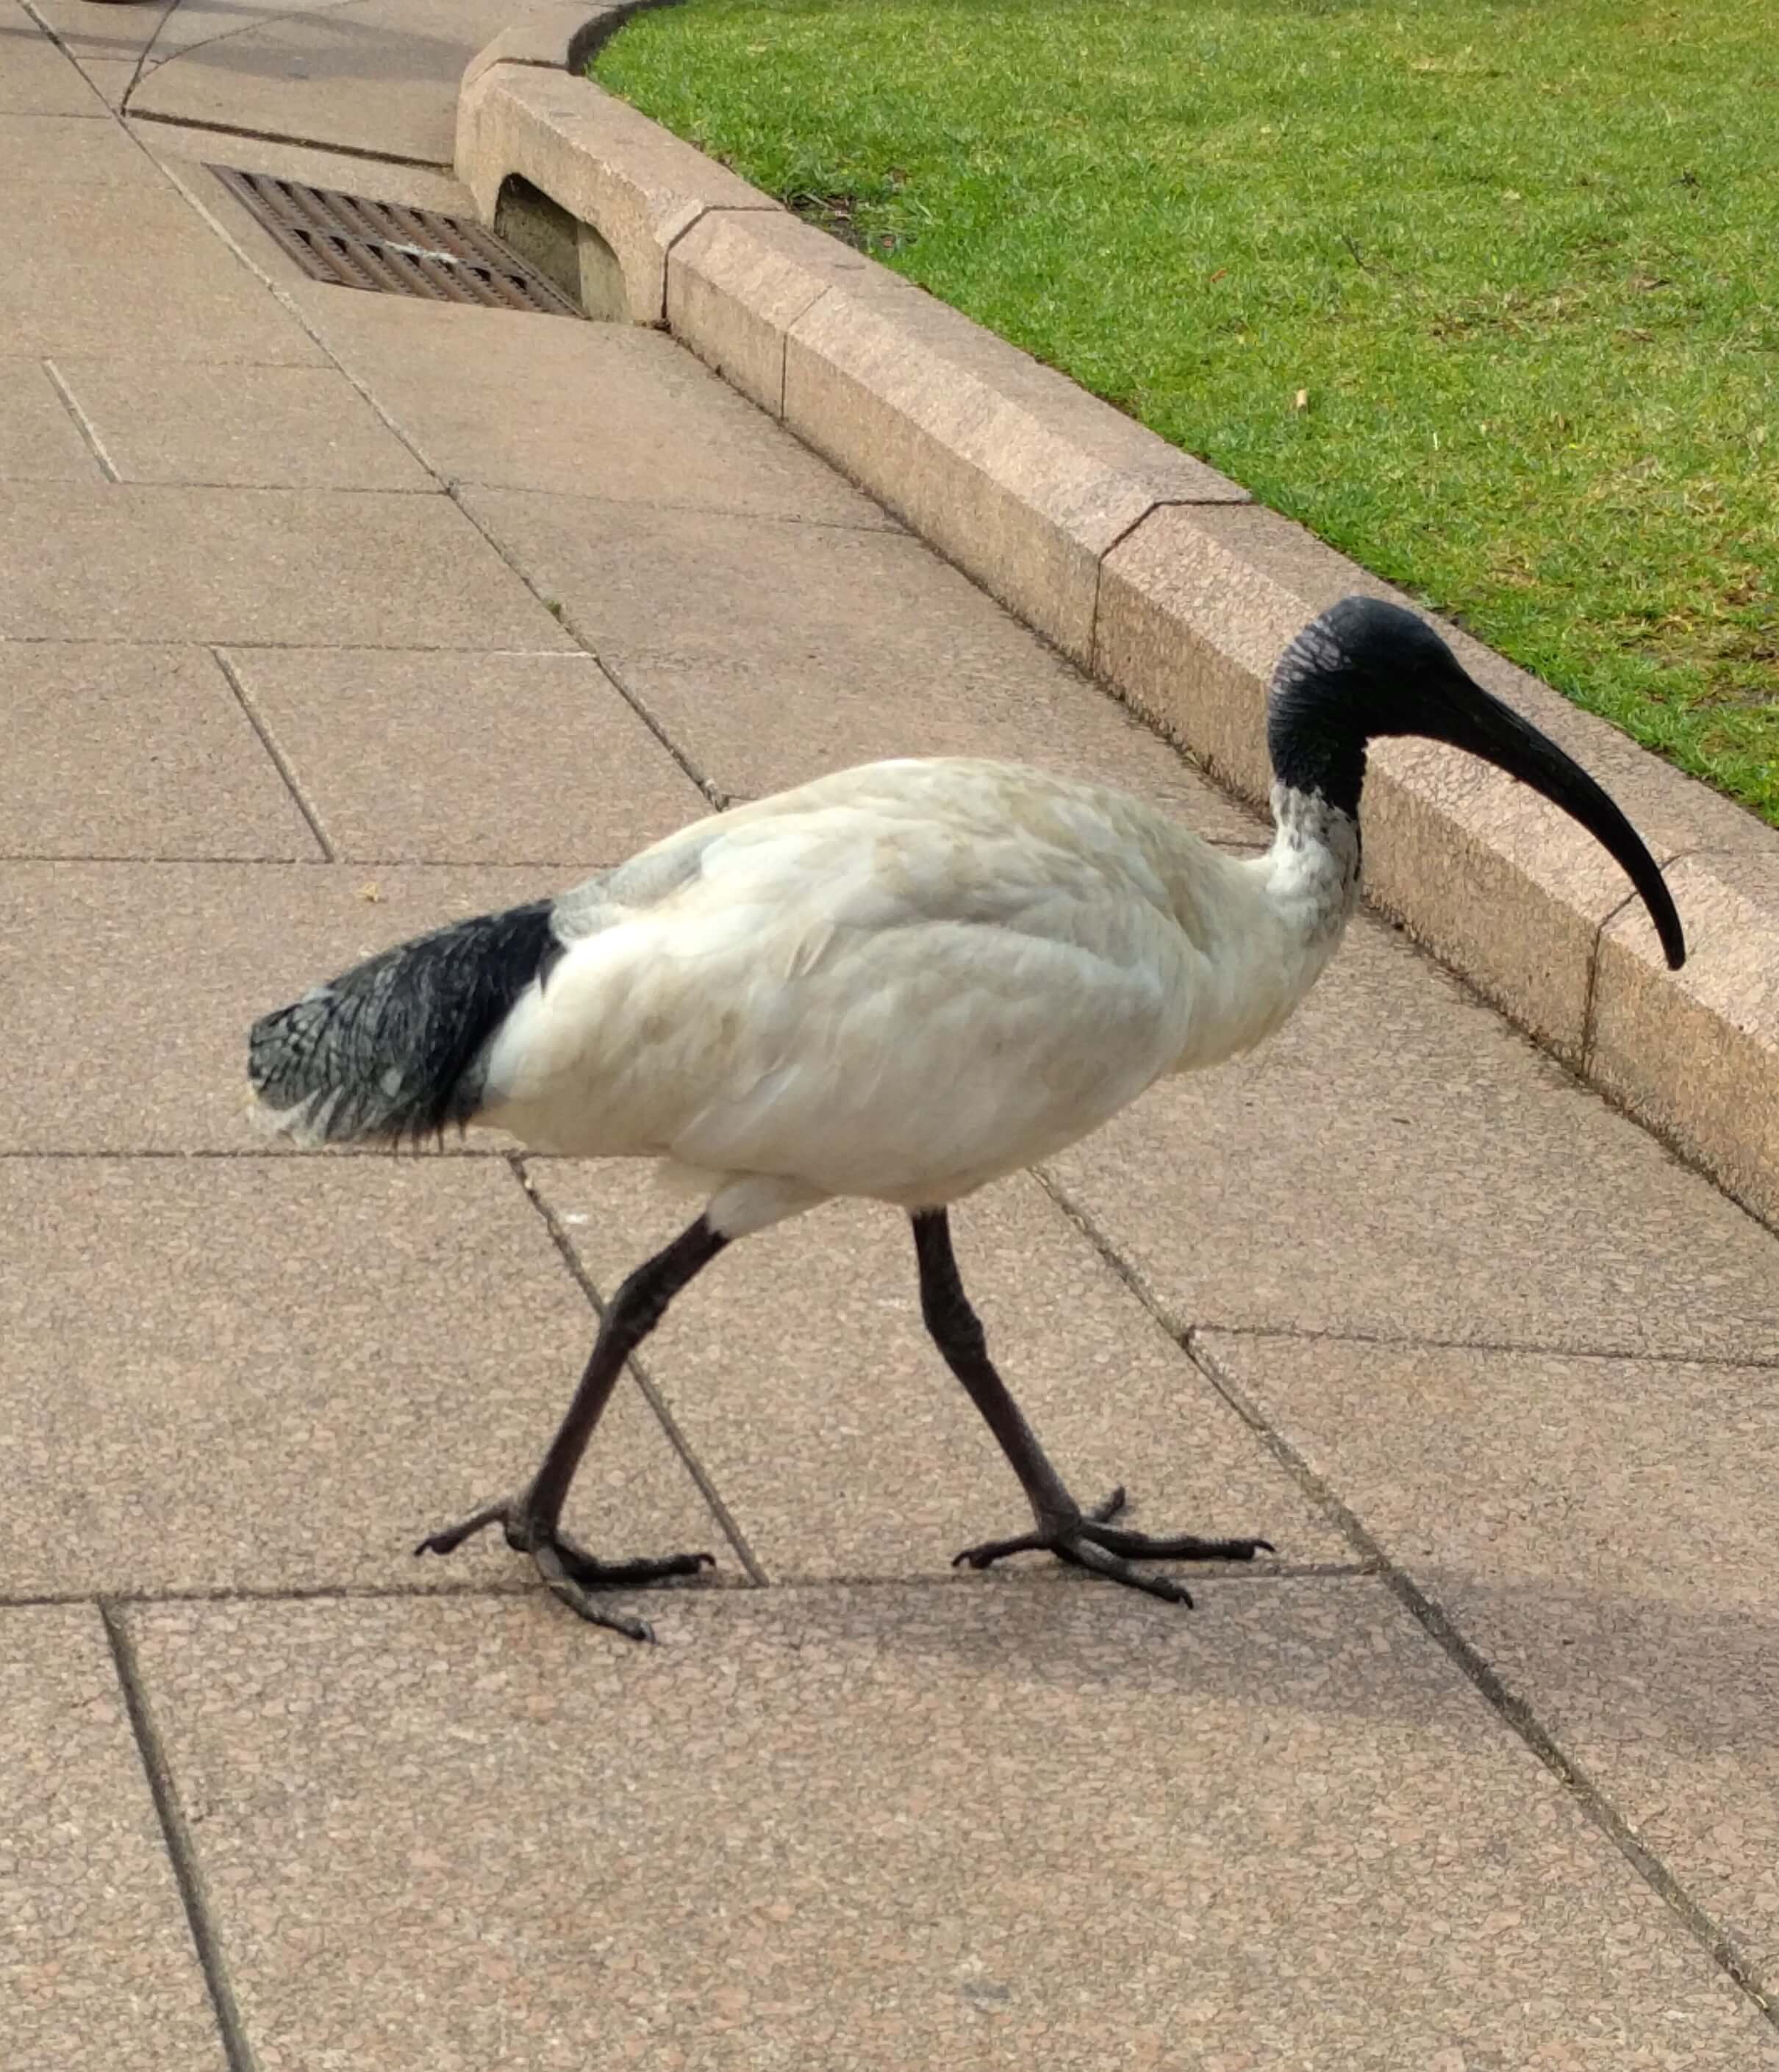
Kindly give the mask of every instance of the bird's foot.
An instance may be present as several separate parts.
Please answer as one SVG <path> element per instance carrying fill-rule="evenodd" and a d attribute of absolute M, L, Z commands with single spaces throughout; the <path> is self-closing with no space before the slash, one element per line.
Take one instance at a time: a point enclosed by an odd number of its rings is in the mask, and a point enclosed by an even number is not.
<path fill-rule="evenodd" d="M 511 1548 L 529 1555 L 541 1577 L 555 1596 L 584 1620 L 640 1641 L 653 1641 L 653 1630 L 645 1620 L 600 1608 L 591 1593 L 644 1586 L 667 1578 L 693 1575 L 715 1562 L 709 1552 L 685 1553 L 616 1563 L 603 1562 L 565 1535 L 538 1523 L 521 1497 L 487 1507 L 456 1524 L 427 1536 L 414 1548 L 415 1554 L 449 1555 L 472 1535 L 499 1523 Z"/>
<path fill-rule="evenodd" d="M 1050 1523 L 1026 1534 L 967 1548 L 954 1556 L 953 1565 L 983 1569 L 1000 1559 L 1019 1552 L 1048 1551 L 1069 1564 L 1167 1601 L 1192 1606 L 1192 1598 L 1184 1585 L 1166 1576 L 1146 1574 L 1130 1565 L 1137 1560 L 1250 1560 L 1258 1552 L 1275 1552 L 1270 1542 L 1259 1538 L 1211 1539 L 1194 1536 L 1154 1536 L 1120 1528 L 1109 1523 L 1125 1507 L 1126 1494 L 1122 1487 L 1089 1512 Z"/>

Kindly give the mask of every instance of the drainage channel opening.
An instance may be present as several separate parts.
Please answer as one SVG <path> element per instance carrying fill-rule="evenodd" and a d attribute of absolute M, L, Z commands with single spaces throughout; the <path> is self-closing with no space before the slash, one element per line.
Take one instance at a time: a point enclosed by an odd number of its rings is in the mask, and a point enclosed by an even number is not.
<path fill-rule="evenodd" d="M 579 317 L 584 313 L 562 290 L 478 222 L 213 164 L 210 169 L 310 277 L 328 284 L 439 301 Z"/>

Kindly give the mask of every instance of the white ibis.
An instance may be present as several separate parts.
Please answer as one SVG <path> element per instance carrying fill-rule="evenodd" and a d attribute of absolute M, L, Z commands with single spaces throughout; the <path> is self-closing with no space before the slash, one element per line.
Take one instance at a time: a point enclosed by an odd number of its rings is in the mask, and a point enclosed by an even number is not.
<path fill-rule="evenodd" d="M 1276 834 L 1263 857 L 1231 857 L 1127 795 L 1014 765 L 960 758 L 892 760 L 851 769 L 697 823 L 562 896 L 456 924 L 384 952 L 255 1024 L 249 1075 L 274 1125 L 307 1142 L 421 1141 L 471 1123 L 503 1129 L 540 1150 L 662 1161 L 704 1193 L 703 1211 L 618 1288 L 564 1420 L 526 1489 L 423 1540 L 417 1552 L 443 1555 L 493 1523 L 583 1618 L 642 1638 L 647 1626 L 601 1605 L 597 1593 L 696 1572 L 708 1554 L 607 1564 L 560 1532 L 565 1495 L 625 1361 L 691 1279 L 735 1240 L 838 1196 L 888 1201 L 911 1215 L 925 1326 L 1007 1457 L 1032 1507 L 1034 1529 L 957 1556 L 978 1568 L 1018 1550 L 1044 1550 L 1105 1578 L 1189 1605 L 1176 1580 L 1134 1565 L 1141 1559 L 1251 1558 L 1265 1540 L 1147 1536 L 1110 1523 L 1122 1493 L 1091 1512 L 1076 1503 L 995 1371 L 952 1253 L 948 1205 L 1086 1136 L 1164 1075 L 1214 1066 L 1275 1031 L 1304 997 L 1334 952 L 1358 896 L 1360 800 L 1370 738 L 1410 734 L 1456 745 L 1530 785 L 1590 830 L 1629 874 L 1675 968 L 1686 954 L 1679 919 L 1653 858 L 1608 796 L 1569 756 L 1471 680 L 1433 630 L 1407 610 L 1355 596 L 1332 607 L 1295 639 L 1275 672 L 1267 709 Z"/>

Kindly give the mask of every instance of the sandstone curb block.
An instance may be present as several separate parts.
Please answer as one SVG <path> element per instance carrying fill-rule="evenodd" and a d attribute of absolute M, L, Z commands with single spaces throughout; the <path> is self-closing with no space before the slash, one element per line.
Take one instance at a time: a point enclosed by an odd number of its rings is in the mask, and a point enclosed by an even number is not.
<path fill-rule="evenodd" d="M 1689 931 L 1690 960 L 1678 974 L 1666 970 L 1645 915 L 1628 906 L 1605 931 L 1601 943 L 1590 1034 L 1589 1075 L 1612 1096 L 1679 1145 L 1709 1144 L 1708 1166 L 1728 1190 L 1769 1223 L 1779 1223 L 1779 854 L 1690 855 L 1666 873 Z"/>
<path fill-rule="evenodd" d="M 591 227 L 610 253 L 621 280 L 624 314 L 632 321 L 657 325 L 665 322 L 666 253 L 676 239 L 710 208 L 784 213 L 774 202 L 590 82 L 530 63 L 505 60 L 490 63 L 459 95 L 455 167 L 484 221 L 498 224 L 503 187 L 515 177 L 530 184 L 579 224 Z"/>
<path fill-rule="evenodd" d="M 1099 561 L 1114 544 L 1159 504 L 1247 503 L 1247 492 L 915 286 L 829 236 L 791 217 L 708 217 L 673 247 L 668 261 L 669 324 L 677 336 L 1084 668 L 1090 664 Z"/>
<path fill-rule="evenodd" d="M 787 341 L 793 325 L 839 280 L 865 274 L 868 263 L 863 256 L 785 213 L 737 216 L 716 212 L 704 217 L 674 245 L 667 269 L 667 322 L 669 330 L 723 378 L 777 419 L 784 417 Z"/>
<path fill-rule="evenodd" d="M 589 81 L 508 60 L 488 64 L 464 92 L 457 169 L 486 216 L 510 173 L 528 179 L 612 245 L 623 266 L 631 314 L 671 332 L 1245 798 L 1265 800 L 1265 689 L 1282 648 L 1307 619 L 1350 590 L 1413 602 L 1231 483 L 874 261 L 806 224 Z M 1432 743 L 1380 742 L 1365 802 L 1367 895 L 1562 1060 L 1660 1133 L 1753 1211 L 1779 1224 L 1779 832 L 1666 764 L 1501 657 L 1428 615 L 1474 676 L 1583 761 L 1612 791 L 1673 879 L 1693 959 L 1678 975 L 1662 966 L 1622 875 L 1587 835 L 1497 773 Z"/>

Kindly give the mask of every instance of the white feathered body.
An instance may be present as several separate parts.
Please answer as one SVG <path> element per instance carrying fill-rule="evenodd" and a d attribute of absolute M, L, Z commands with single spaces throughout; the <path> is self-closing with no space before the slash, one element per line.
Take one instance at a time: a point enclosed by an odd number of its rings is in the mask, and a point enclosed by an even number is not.
<path fill-rule="evenodd" d="M 1229 857 L 1130 796 L 1015 765 L 937 758 L 867 765 L 697 823 L 556 902 L 550 923 L 564 952 L 516 1001 L 489 1043 L 477 1120 L 538 1148 L 579 1155 L 653 1157 L 695 1175 L 709 1191 L 754 1178 L 778 1183 L 730 1219 L 757 1224 L 825 1196 L 863 1196 L 912 1207 L 940 1205 L 1050 1154 L 1097 1128 L 1165 1073 L 1211 1066 L 1266 1038 L 1290 1013 L 1328 962 L 1354 901 L 1357 856 L 1352 823 L 1292 794 L 1275 800 L 1280 830 L 1264 857 Z"/>

